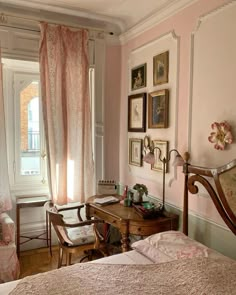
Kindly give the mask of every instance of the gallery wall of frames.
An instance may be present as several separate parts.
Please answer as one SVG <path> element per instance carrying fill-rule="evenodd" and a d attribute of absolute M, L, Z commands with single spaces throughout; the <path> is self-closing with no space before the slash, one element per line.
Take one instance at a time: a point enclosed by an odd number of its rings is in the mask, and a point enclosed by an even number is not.
<path fill-rule="evenodd" d="M 174 148 L 176 144 L 176 138 L 177 120 L 176 116 L 177 94 L 177 86 L 178 48 L 178 38 L 170 33 L 148 45 L 138 49 L 132 52 L 129 63 L 129 79 L 128 112 L 129 165 L 139 167 L 143 166 L 142 160 L 144 153 L 148 151 L 148 146 L 151 144 L 160 148 L 162 152 L 162 157 L 166 157 L 169 148 Z M 156 171 L 163 171 L 162 163 L 156 156 L 156 162 L 151 166 L 151 170 Z M 146 141 L 150 139 L 151 143 Z"/>

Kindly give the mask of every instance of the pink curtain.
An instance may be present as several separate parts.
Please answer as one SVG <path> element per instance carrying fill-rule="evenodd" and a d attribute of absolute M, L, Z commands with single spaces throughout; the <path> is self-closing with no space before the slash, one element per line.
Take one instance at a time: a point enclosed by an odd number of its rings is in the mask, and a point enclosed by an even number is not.
<path fill-rule="evenodd" d="M 55 203 L 61 205 L 70 202 L 83 202 L 94 193 L 94 166 L 92 152 L 91 112 L 88 81 L 89 83 L 88 40 L 88 34 L 86 30 L 72 30 L 64 26 L 50 25 L 46 23 L 41 23 L 40 60 L 41 90 L 43 112 L 47 146 L 47 151 L 49 171 L 49 182 L 52 198 Z"/>
<path fill-rule="evenodd" d="M 7 156 L 6 137 L 5 120 L 4 107 L 3 88 L 2 71 L 1 56 L 1 52 L 0 55 L 0 214 L 3 212 L 7 211 L 12 209 L 12 204 L 10 192 L 9 178 L 8 171 Z"/>

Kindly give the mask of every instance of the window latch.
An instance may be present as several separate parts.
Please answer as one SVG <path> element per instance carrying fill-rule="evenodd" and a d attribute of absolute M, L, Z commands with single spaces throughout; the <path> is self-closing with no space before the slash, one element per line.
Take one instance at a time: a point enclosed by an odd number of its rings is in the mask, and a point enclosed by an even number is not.
<path fill-rule="evenodd" d="M 42 152 L 41 154 L 41 158 L 45 159 L 46 155 L 46 152 Z"/>

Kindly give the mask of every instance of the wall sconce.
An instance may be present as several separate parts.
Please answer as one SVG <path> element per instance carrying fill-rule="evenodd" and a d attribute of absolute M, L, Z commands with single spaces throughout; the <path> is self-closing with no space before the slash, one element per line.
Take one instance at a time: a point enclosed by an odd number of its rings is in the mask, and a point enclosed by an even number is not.
<path fill-rule="evenodd" d="M 145 156 L 144 154 L 143 161 L 145 162 L 153 165 L 155 162 L 155 158 L 154 151 L 156 148 L 159 152 L 159 159 L 163 164 L 163 184 L 162 182 L 163 188 L 162 200 L 163 206 L 163 211 L 165 208 L 165 182 L 166 166 L 168 162 L 169 162 L 171 158 L 171 155 L 174 151 L 176 154 L 176 156 L 173 163 L 173 166 L 183 166 L 185 162 L 184 160 L 178 151 L 175 149 L 170 150 L 167 154 L 167 155 L 166 159 L 164 156 L 162 159 L 162 152 L 160 148 L 158 147 L 154 147 L 153 141 L 150 142 L 149 137 L 147 140 L 147 135 L 144 139 L 144 142 L 149 143 L 149 144 L 148 148 L 147 145 L 144 150 Z M 150 152 L 145 152 L 148 151 Z"/>

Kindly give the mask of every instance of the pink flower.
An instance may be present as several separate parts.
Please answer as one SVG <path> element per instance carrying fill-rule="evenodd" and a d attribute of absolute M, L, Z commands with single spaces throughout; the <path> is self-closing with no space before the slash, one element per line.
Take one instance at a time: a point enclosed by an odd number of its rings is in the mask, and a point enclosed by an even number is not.
<path fill-rule="evenodd" d="M 233 139 L 231 131 L 231 126 L 225 121 L 219 123 L 215 122 L 211 125 L 211 129 L 212 128 L 214 132 L 211 132 L 209 138 L 208 136 L 208 140 L 212 143 L 215 143 L 214 148 L 218 150 L 224 150 L 225 148 L 225 144 L 231 144 L 233 141 Z"/>

